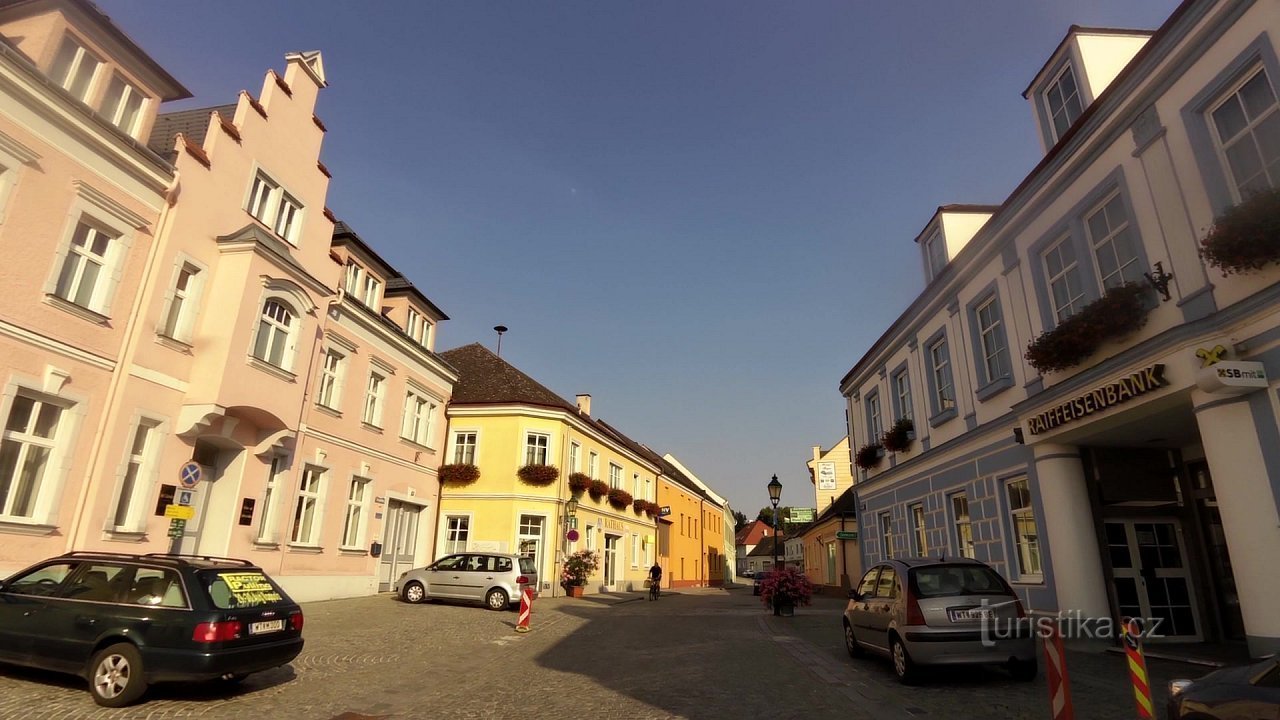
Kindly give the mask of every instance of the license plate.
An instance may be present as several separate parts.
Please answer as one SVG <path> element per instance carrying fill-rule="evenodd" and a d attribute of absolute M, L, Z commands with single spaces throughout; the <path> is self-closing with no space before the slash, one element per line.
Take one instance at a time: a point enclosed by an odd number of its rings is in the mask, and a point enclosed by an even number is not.
<path fill-rule="evenodd" d="M 258 622 L 249 624 L 249 634 L 259 634 L 279 631 L 284 629 L 284 620 L 275 620 L 271 621 Z"/>
<path fill-rule="evenodd" d="M 986 608 L 972 608 L 968 609 L 962 609 L 948 610 L 951 622 L 972 621 L 978 621 L 986 619 L 991 619 L 994 615 L 990 609 Z"/>

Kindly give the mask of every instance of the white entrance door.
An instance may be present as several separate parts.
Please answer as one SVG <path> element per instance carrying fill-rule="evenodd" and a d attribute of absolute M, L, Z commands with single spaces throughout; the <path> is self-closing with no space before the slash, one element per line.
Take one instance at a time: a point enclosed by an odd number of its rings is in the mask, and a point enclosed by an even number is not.
<path fill-rule="evenodd" d="M 388 499 L 384 527 L 385 542 L 380 560 L 379 589 L 384 592 L 390 590 L 392 582 L 404 572 L 420 565 L 417 561 L 416 553 L 419 524 L 422 506 Z"/>
<path fill-rule="evenodd" d="M 1108 549 L 1113 570 L 1113 580 L 1121 616 L 1158 619 L 1162 622 L 1154 629 L 1153 640 L 1198 641 L 1202 639 L 1194 586 L 1191 580 L 1180 523 L 1171 519 L 1109 520 L 1104 523 Z"/>
<path fill-rule="evenodd" d="M 618 563 L 617 550 L 618 541 L 620 536 L 614 535 L 605 535 L 604 566 L 604 571 L 605 583 L 611 591 L 614 589 L 617 582 Z"/>

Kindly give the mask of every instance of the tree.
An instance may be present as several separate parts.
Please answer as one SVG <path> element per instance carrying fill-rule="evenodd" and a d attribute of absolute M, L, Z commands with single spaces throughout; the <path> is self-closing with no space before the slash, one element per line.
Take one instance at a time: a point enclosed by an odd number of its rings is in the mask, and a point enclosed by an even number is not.
<path fill-rule="evenodd" d="M 790 506 L 783 506 L 778 508 L 779 517 L 778 530 L 780 535 L 789 536 L 807 523 L 794 523 L 789 521 L 790 511 Z M 775 510 L 771 507 L 764 507 L 759 512 L 758 519 L 768 525 L 772 528 Z"/>
<path fill-rule="evenodd" d="M 774 514 L 774 509 L 771 507 L 764 507 L 758 512 L 757 519 L 760 521 L 771 527 L 773 526 Z"/>
<path fill-rule="evenodd" d="M 740 530 L 748 524 L 748 519 L 744 512 L 738 511 L 734 511 L 735 528 L 735 532 Z"/>

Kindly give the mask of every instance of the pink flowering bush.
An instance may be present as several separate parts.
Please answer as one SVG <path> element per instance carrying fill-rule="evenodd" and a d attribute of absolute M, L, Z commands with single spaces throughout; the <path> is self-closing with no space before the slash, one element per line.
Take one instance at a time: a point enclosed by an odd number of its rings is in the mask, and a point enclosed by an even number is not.
<path fill-rule="evenodd" d="M 570 555 L 565 561 L 561 576 L 561 585 L 566 587 L 571 586 L 581 586 L 586 585 L 590 575 L 598 570 L 600 558 L 598 553 L 588 550 L 581 550 Z"/>
<path fill-rule="evenodd" d="M 795 606 L 802 606 L 809 605 L 811 601 L 813 588 L 811 583 L 805 574 L 791 567 L 784 568 L 770 572 L 761 583 L 761 600 L 768 607 L 772 607 L 775 596 L 783 604 L 788 602 Z"/>

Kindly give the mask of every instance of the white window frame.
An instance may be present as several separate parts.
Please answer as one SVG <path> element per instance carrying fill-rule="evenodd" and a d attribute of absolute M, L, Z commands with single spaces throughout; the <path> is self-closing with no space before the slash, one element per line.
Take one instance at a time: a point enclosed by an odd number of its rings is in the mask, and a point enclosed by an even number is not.
<path fill-rule="evenodd" d="M 925 240 L 925 253 L 929 271 L 929 282 L 939 275 L 947 264 L 947 249 L 941 231 L 935 231 Z"/>
<path fill-rule="evenodd" d="M 908 509 L 912 525 L 914 550 L 916 557 L 926 557 L 928 553 L 927 522 L 922 502 L 910 505 Z"/>
<path fill-rule="evenodd" d="M 346 354 L 333 347 L 327 347 L 321 357 L 320 376 L 316 397 L 316 404 L 322 407 L 336 412 L 340 412 L 342 388 L 344 384 L 347 361 Z"/>
<path fill-rule="evenodd" d="M 537 431 L 526 431 L 524 434 L 523 465 L 545 465 L 549 464 L 551 437 L 549 433 Z"/>
<path fill-rule="evenodd" d="M 57 63 L 57 57 L 61 55 L 64 47 L 68 44 L 74 45 L 76 49 L 75 54 L 67 69 L 66 76 L 62 78 L 52 78 L 53 66 L 50 67 L 50 79 L 72 95 L 76 100 L 88 104 L 89 100 L 93 98 L 99 75 L 103 72 L 104 63 L 95 53 L 87 49 L 84 43 L 70 33 L 64 33 L 53 62 Z M 93 62 L 94 66 L 82 94 L 77 96 L 70 86 L 70 82 L 78 73 L 86 58 Z"/>
<path fill-rule="evenodd" d="M 636 570 L 639 566 L 640 556 L 640 535 L 636 533 L 631 533 L 631 568 Z"/>
<path fill-rule="evenodd" d="M 366 271 L 362 265 L 353 258 L 347 258 L 345 266 L 343 288 L 346 294 L 358 300 L 360 296 L 359 288 L 361 287 L 363 277 Z"/>
<path fill-rule="evenodd" d="M 436 407 L 435 403 L 423 393 L 410 388 L 406 392 L 404 412 L 402 418 L 401 437 L 419 445 L 428 446 Z"/>
<path fill-rule="evenodd" d="M 1091 249 L 1094 254 L 1094 265 L 1096 269 L 1098 281 L 1104 292 L 1108 289 L 1129 282 L 1139 282 L 1143 280 L 1143 265 L 1137 244 L 1139 240 L 1130 232 L 1129 240 L 1134 256 L 1121 265 L 1115 242 L 1116 238 L 1124 232 L 1132 230 L 1133 222 L 1129 215 L 1120 191 L 1116 189 L 1084 215 L 1085 232 Z M 1115 259 L 1116 271 L 1103 277 L 1102 264 L 1098 255 L 1103 252 L 1109 252 Z M 1091 220 L 1101 213 L 1107 225 L 1107 234 L 1101 238 L 1094 237 Z M 1109 221 L 1113 220 L 1107 210 L 1114 202 L 1122 216 L 1122 221 L 1113 227 Z M 1132 277 L 1126 277 L 1126 269 L 1132 268 Z M 1118 277 L 1118 281 L 1108 281 Z"/>
<path fill-rule="evenodd" d="M 1071 62 L 1066 62 L 1063 67 L 1045 87 L 1041 94 L 1044 104 L 1045 115 L 1049 130 L 1056 142 L 1066 133 L 1085 110 L 1084 98 L 1079 81 Z M 1060 112 L 1066 116 L 1066 123 L 1060 131 L 1054 121 L 1059 114 L 1053 110 L 1050 93 L 1056 88 L 1062 101 Z M 1064 77 L 1070 74 L 1074 90 L 1071 95 L 1065 94 L 1062 90 L 1061 84 Z M 1073 95 L 1076 99 L 1076 105 L 1078 109 L 1072 118 L 1072 112 L 1068 101 Z"/>
<path fill-rule="evenodd" d="M 1036 519 L 1029 481 L 1026 475 L 1007 479 L 1003 484 L 1010 521 L 1015 562 L 1010 563 L 1012 571 L 1016 571 L 1017 578 L 1021 581 L 1038 582 L 1043 576 L 1043 558 L 1041 536 Z M 1015 507 L 1012 492 L 1015 485 L 1022 485 L 1025 491 L 1026 506 Z M 1034 541 L 1028 542 L 1020 527 L 1028 522 L 1035 533 Z"/>
<path fill-rule="evenodd" d="M 131 82 L 118 72 L 111 74 L 103 100 L 102 113 L 107 120 L 131 137 L 137 137 L 136 133 L 146 112 L 151 98 L 142 92 Z M 124 120 L 124 112 L 135 98 L 138 102 L 133 120 L 128 126 L 121 124 Z M 113 111 L 108 114 L 108 105 L 113 102 L 112 90 L 114 85 L 117 81 L 123 87 L 117 104 Z"/>
<path fill-rule="evenodd" d="M 42 524 L 53 521 L 54 500 L 65 475 L 67 446 L 73 431 L 72 427 L 76 419 L 73 415 L 73 405 L 64 398 L 24 387 L 10 387 L 6 392 L 0 414 L 0 441 L 16 442 L 20 444 L 14 467 L 17 472 L 24 466 L 31 446 L 49 450 L 39 474 L 32 486 L 29 514 L 19 515 L 13 514 L 15 496 L 16 478 L 11 482 L 9 491 L 0 500 L 0 521 L 24 524 Z M 37 436 L 30 432 L 41 408 L 45 404 L 58 408 L 59 414 L 52 436 L 47 438 Z M 7 430 L 11 413 L 19 395 L 35 403 L 27 428 L 21 431 Z"/>
<path fill-rule="evenodd" d="M 623 483 L 622 476 L 623 468 L 616 463 L 610 462 L 609 465 L 609 482 L 610 488 L 623 489 Z"/>
<path fill-rule="evenodd" d="M 40 159 L 40 155 L 0 130 L 0 228 L 3 228 L 6 216 L 5 212 L 11 192 L 18 182 L 19 177 L 25 167 Z"/>
<path fill-rule="evenodd" d="M 429 348 L 430 328 L 430 324 L 425 315 L 421 313 L 414 308 L 410 307 L 407 312 L 406 332 L 415 342 L 424 348 Z"/>
<path fill-rule="evenodd" d="M 371 273 L 366 271 L 364 274 L 360 297 L 362 303 L 371 309 L 376 311 L 380 310 L 381 289 L 382 285 L 381 281 Z"/>
<path fill-rule="evenodd" d="M 469 430 L 454 430 L 451 445 L 453 449 L 451 455 L 453 464 L 477 464 L 478 442 L 479 430 L 467 429 Z"/>
<path fill-rule="evenodd" d="M 867 394 L 865 399 L 868 421 L 868 443 L 879 443 L 884 431 L 883 415 L 880 401 L 879 392 Z"/>
<path fill-rule="evenodd" d="M 954 409 L 957 405 L 954 378 L 951 365 L 947 340 L 944 335 L 928 346 L 931 369 L 934 381 L 935 399 L 939 413 Z"/>
<path fill-rule="evenodd" d="M 569 474 L 573 474 L 579 472 L 581 461 L 581 455 L 582 445 L 577 441 L 571 441 L 570 445 L 569 460 Z"/>
<path fill-rule="evenodd" d="M 269 295 L 261 301 L 250 343 L 250 357 L 264 364 L 288 372 L 292 371 L 301 316 L 294 304 L 283 296 Z M 269 326 L 269 338 L 262 357 L 258 355 L 258 337 L 263 331 L 263 325 Z M 271 304 L 290 315 L 287 325 L 271 312 Z M 271 361 L 271 351 L 279 343 L 283 343 L 280 349 L 280 363 Z"/>
<path fill-rule="evenodd" d="M 290 545 L 308 547 L 318 547 L 323 517 L 323 498 L 328 469 L 320 466 L 307 464 L 304 468 L 300 478 L 290 524 Z M 304 528 L 309 529 L 307 533 L 303 533 Z"/>
<path fill-rule="evenodd" d="M 882 546 L 881 555 L 881 559 L 885 560 L 893 558 L 893 548 L 892 517 L 891 512 L 888 511 L 879 513 L 879 518 Z"/>
<path fill-rule="evenodd" d="M 279 543 L 279 533 L 275 518 L 276 510 L 280 503 L 280 496 L 287 478 L 288 456 L 276 453 L 272 455 L 267 463 L 267 474 L 258 521 L 258 528 L 255 540 L 256 544 L 275 545 Z"/>
<path fill-rule="evenodd" d="M 535 551 L 533 556 L 540 578 L 545 578 L 544 565 L 544 556 L 546 549 L 546 538 L 548 530 L 548 519 L 546 515 L 533 512 L 520 512 L 517 519 L 515 550 L 514 555 L 525 555 L 523 548 L 525 542 L 535 542 Z M 539 531 L 536 536 L 525 531 L 527 517 L 528 519 L 537 518 Z"/>
<path fill-rule="evenodd" d="M 904 368 L 901 372 L 891 375 L 891 383 L 897 402 L 899 415 L 897 419 L 910 419 L 914 418 L 912 402 L 909 372 Z"/>
<path fill-rule="evenodd" d="M 138 417 L 132 425 L 132 432 L 127 436 L 122 465 L 118 474 L 115 496 L 111 515 L 108 519 L 108 526 L 116 532 L 138 532 L 144 530 L 147 518 L 146 501 L 150 496 L 157 472 L 157 457 L 163 444 L 163 419 L 145 415 Z M 139 434 L 144 433 L 141 448 L 138 445 Z"/>
<path fill-rule="evenodd" d="M 594 552 L 596 543 L 595 532 L 595 526 L 591 525 L 587 525 L 585 529 L 585 536 L 584 540 L 586 549 Z"/>
<path fill-rule="evenodd" d="M 208 268 L 185 255 L 180 255 L 176 261 L 165 300 L 156 334 L 189 345 L 193 338 Z M 179 283 L 184 272 L 189 272 L 186 288 L 180 288 Z"/>
<path fill-rule="evenodd" d="M 363 550 L 365 537 L 368 529 L 365 521 L 372 492 L 373 482 L 371 478 L 360 476 L 352 476 L 348 491 L 340 549 L 351 550 Z"/>
<path fill-rule="evenodd" d="M 1277 96 L 1273 84 L 1276 80 L 1269 75 L 1265 66 L 1261 62 L 1247 72 L 1212 104 L 1205 114 L 1213 144 L 1234 202 L 1239 203 L 1245 198 L 1228 158 L 1227 151 L 1239 142 L 1248 142 L 1252 145 L 1261 167 L 1261 174 L 1269 188 L 1280 187 L 1280 175 L 1273 177 L 1262 154 L 1255 129 L 1280 109 L 1280 100 Z M 1233 138 L 1223 139 L 1213 115 L 1230 101 L 1237 101 L 1244 112 L 1244 103 L 1240 96 L 1241 90 L 1259 75 L 1263 75 L 1267 86 L 1272 92 L 1273 104 L 1256 118 L 1250 118 L 1245 113 L 1246 125 Z M 1257 174 L 1245 180 L 1258 178 Z"/>
<path fill-rule="evenodd" d="M 371 369 L 367 377 L 362 410 L 361 419 L 364 424 L 376 428 L 381 428 L 385 393 L 387 384 L 387 376 Z"/>
<path fill-rule="evenodd" d="M 1012 369 L 1009 365 L 1008 349 L 1005 343 L 1005 336 L 1001 329 L 1003 320 L 997 298 L 994 294 L 975 307 L 973 311 L 977 326 L 982 363 L 986 372 L 985 379 L 988 384 L 1002 378 L 1011 376 Z M 984 322 L 984 313 L 988 311 L 989 323 Z"/>
<path fill-rule="evenodd" d="M 968 498 L 966 492 L 958 492 L 949 496 L 949 505 L 951 510 L 953 531 L 957 555 L 972 559 L 976 558 L 976 548 L 973 538 L 972 516 L 970 511 Z M 963 512 L 960 506 L 963 502 Z"/>
<path fill-rule="evenodd" d="M 1044 267 L 1045 280 L 1052 312 L 1057 322 L 1061 322 L 1080 310 L 1089 301 L 1080 275 L 1081 271 L 1079 259 L 1076 255 L 1077 250 L 1071 234 L 1063 236 L 1041 253 L 1041 261 Z M 1066 302 L 1060 306 L 1055 288 L 1061 282 L 1065 286 Z M 1051 256 L 1056 254 L 1060 270 L 1054 274 L 1050 264 Z M 1070 263 L 1066 262 L 1063 254 L 1063 250 L 1069 250 L 1071 254 Z M 1073 278 L 1076 287 L 1074 293 L 1072 289 Z"/>
<path fill-rule="evenodd" d="M 132 235 L 131 230 L 106 218 L 108 214 L 88 207 L 81 201 L 73 205 L 45 290 L 48 296 L 64 307 L 87 310 L 96 316 L 109 317 L 111 301 L 120 282 Z M 78 293 L 86 261 L 98 264 L 100 268 L 87 304 L 78 303 L 74 298 Z M 65 292 L 58 292 L 63 269 L 69 262 L 77 262 L 72 288 Z M 100 255 L 91 251 L 93 239 L 100 235 L 108 239 L 106 252 Z M 73 242 L 82 224 L 87 229 L 83 251 Z"/>
<path fill-rule="evenodd" d="M 273 233 L 293 246 L 297 247 L 306 207 L 291 193 L 270 175 L 260 168 L 255 168 L 249 184 L 244 207 L 247 213 Z"/>
<path fill-rule="evenodd" d="M 471 514 L 446 514 L 443 530 L 444 534 L 442 545 L 444 552 L 441 556 L 466 552 L 469 548 L 470 528 L 472 518 Z"/>
<path fill-rule="evenodd" d="M 595 451 L 590 451 L 588 458 L 588 475 L 593 479 L 599 479 L 598 469 L 599 459 L 599 454 Z"/>

